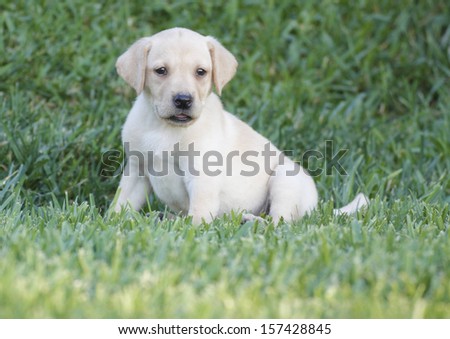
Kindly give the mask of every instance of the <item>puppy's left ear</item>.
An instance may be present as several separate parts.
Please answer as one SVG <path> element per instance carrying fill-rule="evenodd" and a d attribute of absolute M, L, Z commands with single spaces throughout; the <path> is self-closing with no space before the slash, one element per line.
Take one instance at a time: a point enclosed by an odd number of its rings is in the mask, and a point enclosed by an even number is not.
<path fill-rule="evenodd" d="M 237 67 L 238 63 L 233 55 L 215 39 L 211 36 L 206 37 L 208 46 L 211 56 L 212 61 L 213 71 L 212 75 L 214 84 L 216 88 L 218 95 L 220 95 L 223 88 L 232 78 L 236 72 Z"/>
<path fill-rule="evenodd" d="M 142 92 L 144 88 L 148 54 L 151 47 L 151 37 L 140 39 L 130 46 L 128 50 L 119 57 L 116 63 L 116 68 L 119 75 L 130 85 L 135 89 L 138 95 Z"/>

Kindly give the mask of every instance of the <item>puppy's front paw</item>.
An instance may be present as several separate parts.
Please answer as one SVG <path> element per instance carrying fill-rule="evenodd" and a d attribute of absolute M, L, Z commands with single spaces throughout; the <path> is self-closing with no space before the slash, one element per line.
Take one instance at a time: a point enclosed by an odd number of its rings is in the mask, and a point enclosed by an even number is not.
<path fill-rule="evenodd" d="M 177 215 L 174 214 L 170 212 L 157 212 L 157 218 L 159 221 L 168 220 L 175 220 L 177 216 Z M 153 215 L 150 213 L 146 213 L 147 218 L 148 217 L 150 217 Z"/>
<path fill-rule="evenodd" d="M 266 220 L 264 218 L 257 216 L 254 215 L 250 213 L 246 213 L 242 214 L 241 224 L 243 224 L 247 222 L 253 222 L 257 221 L 264 224 L 266 223 Z"/>

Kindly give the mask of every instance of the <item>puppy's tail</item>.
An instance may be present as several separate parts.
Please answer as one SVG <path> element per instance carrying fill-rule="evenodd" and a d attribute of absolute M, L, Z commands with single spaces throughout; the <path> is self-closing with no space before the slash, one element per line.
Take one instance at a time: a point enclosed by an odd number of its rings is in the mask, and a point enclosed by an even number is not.
<path fill-rule="evenodd" d="M 354 199 L 353 201 L 341 208 L 333 210 L 334 215 L 346 214 L 350 214 L 354 213 L 361 208 L 368 205 L 369 201 L 367 197 L 363 194 L 359 193 Z"/>

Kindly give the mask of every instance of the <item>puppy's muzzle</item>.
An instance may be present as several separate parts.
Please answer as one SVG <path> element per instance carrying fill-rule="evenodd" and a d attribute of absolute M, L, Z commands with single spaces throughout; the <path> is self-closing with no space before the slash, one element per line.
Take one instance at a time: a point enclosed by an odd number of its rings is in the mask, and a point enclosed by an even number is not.
<path fill-rule="evenodd" d="M 173 98 L 173 104 L 180 112 L 171 116 L 169 119 L 172 122 L 179 124 L 185 124 L 191 122 L 193 118 L 192 118 L 190 110 L 192 106 L 193 102 L 193 98 L 190 94 L 178 93 Z"/>

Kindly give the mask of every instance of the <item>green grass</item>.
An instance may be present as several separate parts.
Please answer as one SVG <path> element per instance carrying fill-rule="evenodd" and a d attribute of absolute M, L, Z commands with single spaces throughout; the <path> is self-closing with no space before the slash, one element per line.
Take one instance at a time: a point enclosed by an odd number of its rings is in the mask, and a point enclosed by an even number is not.
<path fill-rule="evenodd" d="M 322 1 L 256 1 L 200 2 L 152 1 L 147 3 L 110 1 L 99 4 L 80 0 L 62 1 L 0 1 L 0 318 L 92 317 L 159 317 L 412 318 L 450 318 L 450 245 L 449 234 L 450 172 L 450 9 L 446 1 Z M 184 26 L 216 37 L 235 54 L 240 64 L 237 75 L 224 91 L 223 104 L 283 149 L 293 150 L 296 159 L 308 148 L 325 152 L 325 140 L 333 140 L 334 150 L 349 149 L 341 163 L 349 175 L 340 175 L 335 171 L 315 177 L 322 202 L 317 212 L 291 225 L 240 224 L 240 215 L 230 215 L 195 228 L 187 218 L 157 222 L 157 211 L 165 207 L 153 199 L 147 212 L 127 212 L 110 216 L 106 211 L 117 189 L 119 176 L 102 176 L 102 153 L 121 149 L 120 130 L 135 94 L 115 73 L 114 61 L 134 40 L 172 26 Z M 370 207 L 354 216 L 331 216 L 333 204 L 341 206 L 361 190 L 371 197 Z M 315 165 L 326 167 L 328 159 L 319 159 Z"/>

